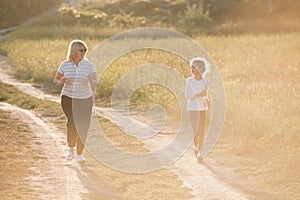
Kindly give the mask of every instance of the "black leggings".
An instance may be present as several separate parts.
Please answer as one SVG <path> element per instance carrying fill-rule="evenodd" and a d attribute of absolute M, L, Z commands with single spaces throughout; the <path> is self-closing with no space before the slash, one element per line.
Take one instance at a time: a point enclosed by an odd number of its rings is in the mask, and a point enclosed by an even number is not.
<path fill-rule="evenodd" d="M 63 95 L 61 98 L 61 104 L 63 111 L 65 114 L 67 118 L 67 139 L 68 145 L 69 147 L 73 147 L 77 146 L 77 154 L 82 154 L 88 131 L 90 125 L 92 105 L 93 105 L 92 97 L 87 99 L 77 99 L 68 97 Z"/>

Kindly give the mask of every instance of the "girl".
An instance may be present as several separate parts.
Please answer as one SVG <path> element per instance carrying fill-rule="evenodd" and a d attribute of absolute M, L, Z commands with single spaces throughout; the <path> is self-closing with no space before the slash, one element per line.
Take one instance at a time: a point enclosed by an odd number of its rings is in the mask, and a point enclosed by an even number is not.
<path fill-rule="evenodd" d="M 191 73 L 194 75 L 186 79 L 186 97 L 188 101 L 187 108 L 190 114 L 190 118 L 192 126 L 194 133 L 194 140 L 193 140 L 195 152 L 198 159 L 198 161 L 202 161 L 203 157 L 200 153 L 201 148 L 203 144 L 204 138 L 204 130 L 206 118 L 206 110 L 208 110 L 208 100 L 209 102 L 208 95 L 208 81 L 205 77 L 206 72 L 207 73 L 209 65 L 205 59 L 198 57 L 190 60 Z"/>

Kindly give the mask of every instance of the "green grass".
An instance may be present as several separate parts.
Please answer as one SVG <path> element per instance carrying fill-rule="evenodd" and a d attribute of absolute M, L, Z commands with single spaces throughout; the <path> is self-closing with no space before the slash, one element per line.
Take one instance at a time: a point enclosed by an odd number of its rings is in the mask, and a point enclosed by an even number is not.
<path fill-rule="evenodd" d="M 47 117 L 56 117 L 62 114 L 62 112 L 59 104 L 52 102 L 48 100 L 45 100 L 34 98 L 28 95 L 21 92 L 15 88 L 11 85 L 0 82 L 0 101 L 9 103 L 16 106 L 20 107 L 24 109 L 33 110 L 39 112 L 42 116 Z M 51 109 L 47 108 L 51 107 Z"/>

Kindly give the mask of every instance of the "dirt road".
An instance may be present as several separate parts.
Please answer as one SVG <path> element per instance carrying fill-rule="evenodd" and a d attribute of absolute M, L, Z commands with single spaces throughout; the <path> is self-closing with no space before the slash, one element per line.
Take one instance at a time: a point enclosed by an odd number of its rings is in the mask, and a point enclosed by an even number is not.
<path fill-rule="evenodd" d="M 37 137 L 41 140 L 45 154 L 49 163 L 49 169 L 43 170 L 38 168 L 34 169 L 38 172 L 38 177 L 32 177 L 32 186 L 47 198 L 72 199 L 80 199 L 80 194 L 88 193 L 93 181 L 77 162 L 67 162 L 63 159 L 66 152 L 66 145 L 64 135 L 55 126 L 45 119 L 41 119 L 29 111 L 18 108 L 1 102 L 0 109 L 10 110 L 20 119 L 30 126 Z M 166 169 L 171 170 L 182 180 L 186 187 L 191 187 L 194 198 L 191 199 L 239 199 L 237 200 L 247 199 L 247 196 L 231 185 L 235 184 L 232 180 L 228 181 L 217 175 L 214 170 L 213 159 L 208 157 L 203 164 L 198 164 L 191 149 L 190 149 L 178 160 Z M 21 83 L 10 75 L 12 71 L 12 67 L 8 59 L 4 56 L 0 56 L 0 81 L 13 85 L 21 91 L 32 96 L 59 102 L 59 97 L 48 95 L 26 83 Z M 171 140 L 174 135 L 161 133 L 152 138 L 142 141 L 152 152 L 164 146 L 167 142 Z M 97 108 L 98 114 L 113 121 L 110 108 Z M 50 187 L 52 191 L 58 191 L 55 193 L 48 193 Z M 108 190 L 103 192 L 110 195 L 111 191 Z M 46 185 L 41 185 L 41 181 L 46 182 Z M 127 127 L 121 127 L 123 130 Z"/>
<path fill-rule="evenodd" d="M 88 191 L 81 182 L 76 171 L 76 169 L 80 170 L 80 166 L 76 163 L 69 164 L 71 163 L 66 162 L 62 156 L 66 154 L 64 134 L 60 133 L 58 129 L 50 123 L 44 121 L 29 111 L 11 105 L 6 103 L 0 103 L 0 110 L 7 110 L 13 112 L 13 117 L 17 118 L 29 126 L 31 130 L 36 136 L 36 143 L 41 144 L 44 153 L 47 158 L 48 164 L 42 166 L 47 168 L 41 168 L 41 166 L 33 166 L 31 170 L 35 171 L 35 176 L 29 178 L 32 184 L 32 188 L 39 194 L 41 194 L 46 199 L 80 199 L 80 193 L 87 193 Z"/>

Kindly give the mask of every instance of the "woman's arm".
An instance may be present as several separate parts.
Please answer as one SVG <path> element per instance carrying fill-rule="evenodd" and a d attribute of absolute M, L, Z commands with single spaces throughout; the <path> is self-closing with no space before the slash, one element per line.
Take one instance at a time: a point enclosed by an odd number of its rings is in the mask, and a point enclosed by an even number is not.
<path fill-rule="evenodd" d="M 68 79 L 64 77 L 64 75 L 58 72 L 57 72 L 55 77 L 54 78 L 54 83 L 57 84 L 68 84 L 69 82 L 69 80 Z"/>
<path fill-rule="evenodd" d="M 94 72 L 90 74 L 89 74 L 88 78 L 89 78 L 91 86 L 91 88 L 93 92 L 94 93 L 95 93 L 97 85 L 98 85 L 98 81 L 97 74 L 98 73 Z"/>

